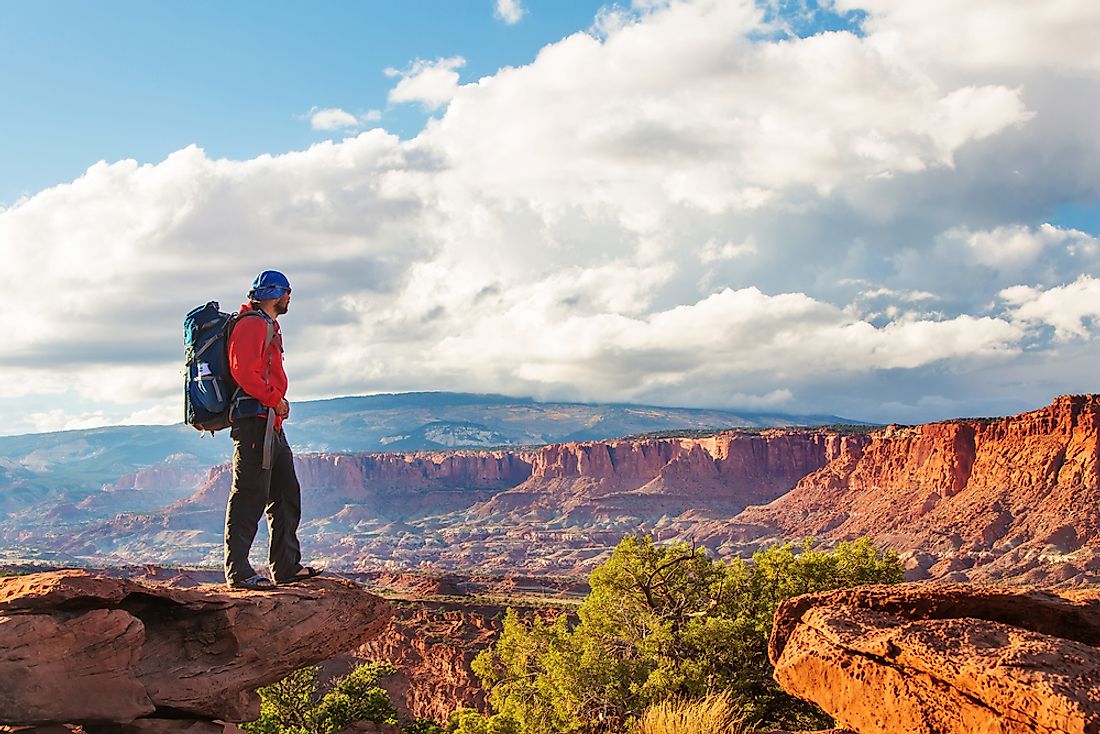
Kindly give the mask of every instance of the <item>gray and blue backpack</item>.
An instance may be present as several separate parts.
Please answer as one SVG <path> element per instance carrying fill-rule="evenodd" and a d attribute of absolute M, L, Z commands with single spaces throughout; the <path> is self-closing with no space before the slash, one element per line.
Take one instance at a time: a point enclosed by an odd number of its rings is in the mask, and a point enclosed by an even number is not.
<path fill-rule="evenodd" d="M 185 374 L 184 404 L 185 422 L 200 431 L 216 431 L 230 426 L 233 405 L 243 394 L 231 376 L 228 360 L 228 345 L 231 332 L 240 317 L 252 315 L 263 317 L 259 312 L 247 312 L 240 314 L 229 314 L 221 311 L 218 301 L 212 301 L 189 312 L 184 320 Z M 265 352 L 273 337 L 273 326 L 269 323 Z"/>

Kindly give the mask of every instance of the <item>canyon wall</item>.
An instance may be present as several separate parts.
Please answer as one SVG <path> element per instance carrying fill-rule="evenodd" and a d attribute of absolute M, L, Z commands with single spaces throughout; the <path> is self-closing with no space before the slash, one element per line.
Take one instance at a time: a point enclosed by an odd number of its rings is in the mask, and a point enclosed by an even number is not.
<path fill-rule="evenodd" d="M 561 515 L 573 523 L 656 519 L 694 511 L 728 516 L 751 504 L 770 501 L 790 490 L 801 477 L 822 467 L 839 455 L 848 442 L 862 440 L 862 436 L 846 436 L 820 431 L 793 431 L 776 429 L 759 433 L 727 432 L 704 438 L 649 438 L 558 444 L 541 448 L 533 454 L 531 476 L 525 482 L 472 509 L 470 515 L 481 520 L 527 514 L 534 510 L 545 516 Z"/>
<path fill-rule="evenodd" d="M 395 602 L 395 616 L 379 636 L 362 645 L 356 652 L 357 657 L 367 660 L 384 660 L 392 663 L 399 669 L 396 674 L 384 680 L 382 684 L 403 715 L 413 719 L 425 718 L 445 722 L 452 711 L 462 706 L 487 711 L 486 695 L 470 668 L 473 657 L 493 642 L 500 630 L 504 608 L 440 602 Z"/>
<path fill-rule="evenodd" d="M 1075 577 L 1082 581 L 1100 569 L 1100 519 L 1096 510 L 1100 497 L 1100 395 L 1062 396 L 1043 409 L 1000 419 L 961 420 L 910 427 L 891 427 L 872 433 L 865 444 L 851 443 L 829 464 L 803 478 L 791 492 L 768 506 L 749 508 L 725 528 L 712 524 L 706 533 L 712 542 L 813 535 L 833 541 L 867 535 L 911 554 L 912 574 L 984 581 L 1015 576 L 1033 582 L 1061 582 Z"/>
<path fill-rule="evenodd" d="M 403 716 L 409 719 L 429 719 L 445 723 L 454 709 L 466 707 L 488 712 L 487 695 L 470 667 L 475 656 L 493 643 L 501 631 L 506 610 L 511 606 L 526 623 L 536 617 L 549 621 L 566 612 L 548 600 L 546 607 L 513 597 L 465 598 L 461 593 L 448 599 L 434 598 L 419 599 L 406 597 L 391 601 L 395 613 L 381 633 L 361 645 L 339 670 L 351 667 L 357 661 L 388 661 L 395 665 L 398 673 L 385 679 L 381 683 Z M 482 587 L 476 579 L 452 579 L 464 587 Z M 499 591 L 506 580 L 499 579 L 491 585 Z"/>
<path fill-rule="evenodd" d="M 347 505 L 365 506 L 380 517 L 395 519 L 432 512 L 444 512 L 465 507 L 480 499 L 524 481 L 531 473 L 530 456 L 521 452 L 489 451 L 456 451 L 452 452 L 432 452 L 364 454 L 304 454 L 295 456 L 295 470 L 304 492 L 308 491 L 320 510 L 337 512 Z M 205 481 L 194 494 L 177 503 L 175 508 L 184 511 L 206 508 L 224 508 L 232 480 L 232 466 L 225 464 L 211 469 Z"/>

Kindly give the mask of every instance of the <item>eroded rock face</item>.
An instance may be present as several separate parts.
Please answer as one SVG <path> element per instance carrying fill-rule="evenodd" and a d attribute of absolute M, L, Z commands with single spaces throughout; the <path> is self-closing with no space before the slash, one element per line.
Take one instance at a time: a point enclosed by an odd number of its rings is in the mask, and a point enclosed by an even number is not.
<path fill-rule="evenodd" d="M 485 693 L 470 669 L 470 663 L 477 653 L 491 644 L 499 631 L 501 621 L 492 614 L 500 615 L 500 609 L 485 609 L 442 603 L 409 604 L 400 609 L 382 634 L 362 645 L 357 654 L 364 659 L 387 660 L 395 664 L 399 672 L 381 682 L 402 714 L 411 719 L 426 718 L 445 722 L 452 711 L 463 706 L 486 710 Z"/>
<path fill-rule="evenodd" d="M 306 454 L 295 456 L 295 471 L 303 488 L 313 493 L 314 502 L 333 512 L 339 511 L 345 504 L 364 505 L 379 517 L 398 518 L 463 508 L 496 492 L 519 484 L 531 475 L 530 455 L 520 452 L 459 450 L 452 452 L 381 453 L 352 455 Z M 207 507 L 224 508 L 232 477 L 231 466 L 221 465 L 210 470 L 208 478 L 195 494 L 179 502 L 171 509 L 189 511 Z"/>
<path fill-rule="evenodd" d="M 845 437 L 821 431 L 770 430 L 755 434 L 731 432 L 704 438 L 634 439 L 558 444 L 540 448 L 534 455 L 529 480 L 470 509 L 469 516 L 478 519 L 518 519 L 536 510 L 549 518 L 566 517 L 572 525 L 620 519 L 651 520 L 692 511 L 712 512 L 729 517 L 748 505 L 769 502 L 791 489 L 804 476 L 823 467 L 840 454 L 848 441 L 863 441 L 863 436 Z"/>
<path fill-rule="evenodd" d="M 838 721 L 861 734 L 884 734 L 902 731 L 917 734 L 1048 734 L 1100 732 L 1100 629 L 1100 592 L 1080 593 L 1071 598 L 1044 592 L 956 584 L 936 586 L 869 587 L 801 597 L 785 602 L 777 613 L 769 651 L 777 681 L 790 693 L 818 704 Z"/>
<path fill-rule="evenodd" d="M 690 536 L 701 520 L 719 518 L 723 523 L 747 505 L 771 501 L 866 438 L 861 435 L 846 436 L 826 431 L 773 429 L 754 433 L 731 431 L 704 438 L 651 438 L 557 444 L 535 450 L 430 452 L 341 455 L 321 454 L 296 456 L 296 469 L 303 488 L 303 533 L 311 537 L 315 555 L 324 555 L 332 566 L 364 570 L 392 564 L 461 570 L 475 568 L 510 573 L 520 569 L 542 573 L 588 573 L 626 533 L 651 532 L 662 540 Z M 200 490 L 160 512 L 146 515 L 124 514 L 61 540 L 64 551 L 83 556 L 110 555 L 192 564 L 211 560 L 220 540 L 231 473 L 228 466 L 214 467 Z"/>
<path fill-rule="evenodd" d="M 381 632 L 393 611 L 387 603 L 345 580 L 324 577 L 273 592 L 230 592 L 219 586 L 181 588 L 140 583 L 72 570 L 0 579 L 0 709 L 0 721 L 12 724 L 76 723 L 124 725 L 154 713 L 195 720 L 249 721 L 258 716 L 259 699 L 254 689 L 278 680 L 297 667 L 322 661 L 348 650 Z"/>
<path fill-rule="evenodd" d="M 1100 500 L 1100 395 L 1065 395 L 1039 410 L 998 419 L 963 420 L 909 427 L 891 427 L 872 433 L 867 444 L 851 443 L 831 463 L 801 479 L 793 490 L 768 506 L 751 508 L 734 519 L 739 526 L 755 527 L 755 537 L 816 537 L 835 541 L 869 535 L 879 543 L 914 553 L 913 578 L 930 577 L 946 580 L 995 581 L 1010 578 L 1041 585 L 1094 582 L 1100 569 L 1100 515 L 1094 511 Z M 700 534 L 704 538 L 736 537 L 729 527 L 716 526 Z"/>
<path fill-rule="evenodd" d="M 486 693 L 471 668 L 472 659 L 496 640 L 502 628 L 506 607 L 488 604 L 471 604 L 435 601 L 401 603 L 385 630 L 359 648 L 355 657 L 364 660 L 386 660 L 396 665 L 397 673 L 384 679 L 381 683 L 402 716 L 408 719 L 430 719 L 443 722 L 458 708 L 473 708 L 489 713 Z M 520 608 L 518 614 L 527 623 L 534 615 L 548 621 L 561 614 L 561 610 Z"/>

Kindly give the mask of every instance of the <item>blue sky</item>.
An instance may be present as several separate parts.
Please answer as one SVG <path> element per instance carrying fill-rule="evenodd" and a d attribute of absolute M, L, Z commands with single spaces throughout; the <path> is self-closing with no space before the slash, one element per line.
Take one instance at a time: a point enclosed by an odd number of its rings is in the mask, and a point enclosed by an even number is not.
<path fill-rule="evenodd" d="M 590 26 L 602 3 L 579 0 L 526 2 L 526 17 L 511 25 L 495 16 L 492 2 L 451 2 L 444 0 L 294 2 L 92 2 L 58 0 L 47 2 L 7 2 L 0 5 L 0 48 L 12 72 L 0 76 L 0 97 L 6 101 L 0 127 L 0 202 L 13 203 L 19 196 L 74 179 L 95 161 L 129 159 L 156 163 L 173 151 L 194 143 L 215 157 L 241 158 L 300 149 L 331 135 L 312 130 L 305 116 L 312 107 L 383 111 L 379 124 L 406 137 L 416 134 L 426 115 L 416 105 L 387 105 L 387 93 L 393 81 L 383 73 L 386 68 L 405 68 L 417 58 L 464 56 L 463 81 L 491 74 L 502 66 L 528 63 L 542 46 Z"/>
<path fill-rule="evenodd" d="M 406 390 L 464 390 L 561 399 L 824 413 L 888 422 L 1006 413 L 1041 406 L 1060 392 L 1095 392 L 1100 290 L 1100 5 L 1087 0 L 1048 6 L 1024 0 L 894 2 L 879 0 L 637 0 L 619 3 L 500 0 L 493 2 L 161 3 L 9 2 L 0 5 L 0 51 L 10 63 L 0 81 L 0 285 L 13 307 L 0 313 L 0 434 L 129 422 L 171 422 L 179 415 L 180 318 L 208 298 L 235 305 L 258 270 L 282 268 L 295 284 L 294 309 L 284 318 L 294 400 Z"/>

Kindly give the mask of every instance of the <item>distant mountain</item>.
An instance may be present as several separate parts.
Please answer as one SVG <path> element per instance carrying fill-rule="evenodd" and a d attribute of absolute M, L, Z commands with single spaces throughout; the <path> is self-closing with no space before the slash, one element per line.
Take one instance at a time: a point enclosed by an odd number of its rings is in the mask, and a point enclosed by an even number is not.
<path fill-rule="evenodd" d="M 637 433 L 671 430 L 709 430 L 732 427 L 802 426 L 853 422 L 834 416 L 670 408 L 623 404 L 542 403 L 531 399 L 461 393 L 427 392 L 340 398 L 294 403 L 286 431 L 297 452 L 334 452 L 404 451 L 517 446 L 535 446 L 567 441 L 597 440 Z M 148 426 L 122 426 L 0 437 L 0 487 L 11 486 L 13 475 L 27 483 L 82 492 L 115 482 L 123 475 L 177 456 L 191 457 L 192 463 L 206 467 L 225 461 L 232 451 L 227 431 L 205 437 L 184 424 Z"/>
<path fill-rule="evenodd" d="M 829 415 L 808 415 L 658 407 L 641 405 L 544 402 L 504 396 L 460 393 L 427 392 L 339 398 L 295 404 L 287 434 L 296 447 L 308 451 L 345 452 L 532 446 L 571 441 L 600 440 L 634 434 L 670 430 L 711 430 L 735 427 L 811 426 L 855 421 Z"/>

